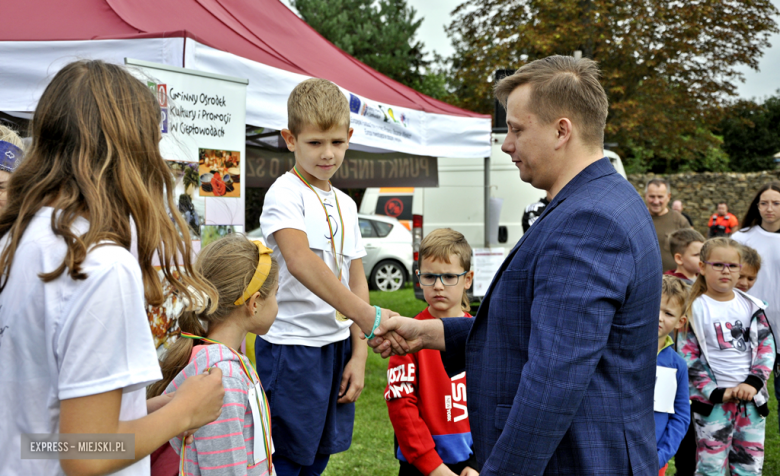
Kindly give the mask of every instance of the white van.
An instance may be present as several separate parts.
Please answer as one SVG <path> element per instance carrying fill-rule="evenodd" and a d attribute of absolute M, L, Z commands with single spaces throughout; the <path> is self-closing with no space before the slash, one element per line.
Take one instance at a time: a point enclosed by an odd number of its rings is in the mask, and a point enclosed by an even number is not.
<path fill-rule="evenodd" d="M 359 213 L 392 216 L 411 229 L 415 214 L 422 222 L 422 232 L 423 236 L 433 229 L 449 227 L 463 233 L 473 249 L 484 247 L 484 159 L 438 158 L 439 187 L 435 188 L 368 188 L 363 197 Z M 521 222 L 525 207 L 538 201 L 545 196 L 545 192 L 521 181 L 517 167 L 501 149 L 505 134 L 494 133 L 491 155 L 490 168 L 491 197 L 504 199 L 498 223 L 501 230 L 499 246 L 510 248 L 519 240 L 523 233 Z M 605 154 L 612 162 L 618 172 L 625 177 L 625 172 L 620 157 L 608 149 Z"/>
<path fill-rule="evenodd" d="M 412 230 L 415 241 L 415 270 L 419 240 L 432 230 L 439 228 L 451 228 L 462 233 L 473 248 L 485 248 L 484 185 L 484 159 L 462 158 L 438 158 L 439 187 L 433 188 L 368 188 L 363 197 L 360 208 L 360 214 L 392 216 Z M 490 197 L 503 199 L 499 220 L 499 244 L 492 244 L 491 248 L 504 247 L 506 253 L 518 242 L 523 233 L 521 222 L 525 206 L 539 201 L 546 193 L 520 180 L 518 168 L 501 149 L 506 133 L 493 133 L 490 166 Z M 626 176 L 620 156 L 606 149 L 605 153 L 621 176 Z"/>

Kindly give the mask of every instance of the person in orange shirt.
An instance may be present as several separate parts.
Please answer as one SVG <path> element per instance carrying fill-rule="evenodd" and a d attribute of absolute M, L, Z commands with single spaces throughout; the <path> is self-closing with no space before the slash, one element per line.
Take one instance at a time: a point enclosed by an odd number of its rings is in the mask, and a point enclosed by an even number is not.
<path fill-rule="evenodd" d="M 721 236 L 730 236 L 738 227 L 738 221 L 737 217 L 728 211 L 728 206 L 726 202 L 719 202 L 717 205 L 717 212 L 712 215 L 708 223 L 709 231 L 708 237 L 711 238 Z"/>

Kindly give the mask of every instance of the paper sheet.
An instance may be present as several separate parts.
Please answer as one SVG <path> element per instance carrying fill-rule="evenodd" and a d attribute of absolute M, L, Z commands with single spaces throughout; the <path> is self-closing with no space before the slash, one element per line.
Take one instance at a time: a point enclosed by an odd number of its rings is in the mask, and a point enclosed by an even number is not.
<path fill-rule="evenodd" d="M 674 402 L 677 391 L 677 381 L 676 377 L 677 369 L 659 366 L 657 366 L 654 399 L 654 411 L 665 413 L 675 413 L 674 408 Z"/>

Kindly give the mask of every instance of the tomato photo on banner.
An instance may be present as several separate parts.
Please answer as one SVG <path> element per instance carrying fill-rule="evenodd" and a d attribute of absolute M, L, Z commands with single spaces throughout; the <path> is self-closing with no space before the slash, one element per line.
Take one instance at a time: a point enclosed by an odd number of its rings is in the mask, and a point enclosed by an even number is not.
<path fill-rule="evenodd" d="M 234 151 L 207 149 L 200 148 L 198 156 L 199 172 L 199 195 L 205 197 L 240 197 L 240 189 L 239 184 L 241 179 L 240 168 L 240 152 Z"/>

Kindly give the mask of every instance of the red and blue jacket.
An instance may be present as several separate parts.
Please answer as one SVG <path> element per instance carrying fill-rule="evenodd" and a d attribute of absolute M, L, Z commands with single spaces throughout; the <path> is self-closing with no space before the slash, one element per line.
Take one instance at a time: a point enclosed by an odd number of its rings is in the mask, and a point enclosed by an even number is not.
<path fill-rule="evenodd" d="M 445 371 L 439 351 L 422 350 L 414 354 L 390 357 L 388 367 L 388 383 L 385 394 L 390 419 L 393 425 L 398 443 L 397 459 L 413 464 L 422 474 L 428 474 L 442 464 L 455 464 L 469 460 L 473 454 L 473 444 L 468 416 L 465 371 L 450 378 Z M 421 320 L 434 319 L 426 308 L 415 319 Z"/>

